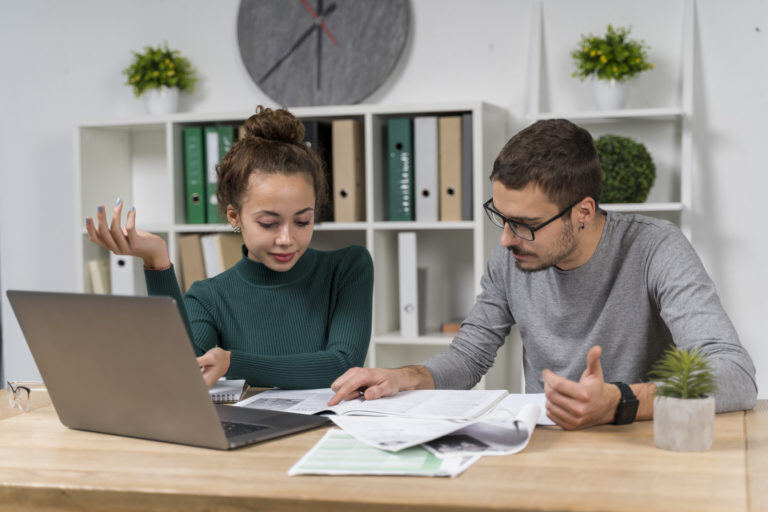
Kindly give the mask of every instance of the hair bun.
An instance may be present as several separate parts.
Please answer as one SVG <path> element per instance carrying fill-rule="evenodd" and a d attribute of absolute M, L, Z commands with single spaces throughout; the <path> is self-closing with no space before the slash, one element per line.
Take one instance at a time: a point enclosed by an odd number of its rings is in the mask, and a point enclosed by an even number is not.
<path fill-rule="evenodd" d="M 305 129 L 303 123 L 296 118 L 291 113 L 284 109 L 273 110 L 262 106 L 257 106 L 255 114 L 248 118 L 245 124 L 246 138 L 254 137 L 272 141 L 276 141 L 290 143 L 302 143 L 305 135 Z"/>

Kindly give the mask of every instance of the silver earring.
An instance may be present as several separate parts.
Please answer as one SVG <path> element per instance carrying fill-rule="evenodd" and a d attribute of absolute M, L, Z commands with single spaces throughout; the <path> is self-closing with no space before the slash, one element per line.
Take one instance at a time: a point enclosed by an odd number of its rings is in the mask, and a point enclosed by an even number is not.
<path fill-rule="evenodd" d="M 238 225 L 234 225 L 232 226 L 234 233 L 240 233 L 241 231 L 241 227 Z"/>

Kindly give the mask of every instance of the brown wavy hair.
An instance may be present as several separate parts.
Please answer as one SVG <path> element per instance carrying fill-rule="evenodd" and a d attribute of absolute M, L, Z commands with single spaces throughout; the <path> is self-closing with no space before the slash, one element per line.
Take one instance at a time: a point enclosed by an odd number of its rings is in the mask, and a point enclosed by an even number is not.
<path fill-rule="evenodd" d="M 540 120 L 522 130 L 512 137 L 502 149 L 494 163 L 490 177 L 491 181 L 497 180 L 509 189 L 519 190 L 531 183 L 538 185 L 551 201 L 562 209 L 573 203 L 586 197 L 592 197 L 596 205 L 602 193 L 602 172 L 597 151 L 591 135 L 588 131 L 565 119 Z"/>
<path fill-rule="evenodd" d="M 218 185 L 217 194 L 219 208 L 225 215 L 228 204 L 240 213 L 244 196 L 248 187 L 249 178 L 252 173 L 273 174 L 279 173 L 287 175 L 302 174 L 308 176 L 313 184 L 315 195 L 315 214 L 316 220 L 327 199 L 328 189 L 322 161 L 314 151 L 304 143 L 305 131 L 304 124 L 285 109 L 274 110 L 258 105 L 255 113 L 245 121 L 245 136 L 236 142 L 217 166 Z"/>

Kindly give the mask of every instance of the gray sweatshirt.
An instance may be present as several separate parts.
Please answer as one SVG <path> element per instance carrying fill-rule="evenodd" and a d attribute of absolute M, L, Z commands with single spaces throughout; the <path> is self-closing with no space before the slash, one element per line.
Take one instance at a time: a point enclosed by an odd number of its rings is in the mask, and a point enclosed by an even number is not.
<path fill-rule="evenodd" d="M 543 393 L 542 369 L 547 368 L 564 377 L 577 381 L 586 367 L 586 354 L 594 344 L 602 347 L 601 362 L 606 382 L 647 383 L 650 367 L 672 343 L 684 349 L 702 348 L 709 356 L 716 375 L 718 390 L 715 394 L 717 412 L 723 412 L 753 408 L 757 395 L 754 366 L 721 304 L 714 285 L 691 245 L 673 223 L 638 215 L 626 215 L 609 212 L 598 247 L 592 257 L 581 267 L 568 271 L 552 268 L 530 273 L 517 270 L 512 253 L 500 245 L 493 249 L 481 282 L 482 291 L 449 348 L 426 361 L 425 365 L 432 374 L 437 388 L 468 388 L 476 384 L 493 364 L 498 349 L 514 324 L 518 325 L 523 343 L 526 393 Z"/>

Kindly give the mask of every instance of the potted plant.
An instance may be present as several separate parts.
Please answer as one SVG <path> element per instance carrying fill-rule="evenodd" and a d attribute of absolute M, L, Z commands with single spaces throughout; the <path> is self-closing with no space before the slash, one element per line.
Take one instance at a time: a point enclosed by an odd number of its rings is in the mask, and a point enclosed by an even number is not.
<path fill-rule="evenodd" d="M 712 445 L 714 434 L 715 401 L 712 395 L 716 388 L 715 378 L 706 356 L 699 348 L 692 351 L 672 347 L 667 350 L 660 360 L 656 362 L 648 376 L 658 384 L 654 400 L 654 439 L 656 447 L 676 451 L 699 451 L 708 450 Z"/>
<path fill-rule="evenodd" d="M 603 174 L 603 192 L 600 199 L 600 203 L 641 203 L 645 201 L 655 180 L 656 168 L 651 156 L 644 145 L 628 137 L 607 134 L 598 138 L 595 142 Z"/>
<path fill-rule="evenodd" d="M 149 46 L 144 47 L 142 54 L 133 50 L 133 62 L 122 71 L 126 78 L 126 84 L 131 86 L 136 97 L 144 97 L 146 111 L 151 114 L 165 114 L 177 111 L 179 92 L 192 92 L 197 79 L 195 71 L 187 58 L 183 57 L 178 50 L 172 49 L 166 43 L 156 48 Z"/>
<path fill-rule="evenodd" d="M 620 27 L 616 29 L 609 23 L 605 35 L 601 37 L 592 34 L 582 35 L 578 47 L 570 53 L 576 64 L 576 71 L 571 75 L 582 80 L 589 77 L 593 79 L 593 95 L 597 108 L 601 110 L 619 109 L 624 107 L 627 96 L 626 81 L 643 71 L 654 68 L 654 64 L 648 62 L 646 51 L 649 47 L 642 41 L 629 39 L 630 28 Z"/>

